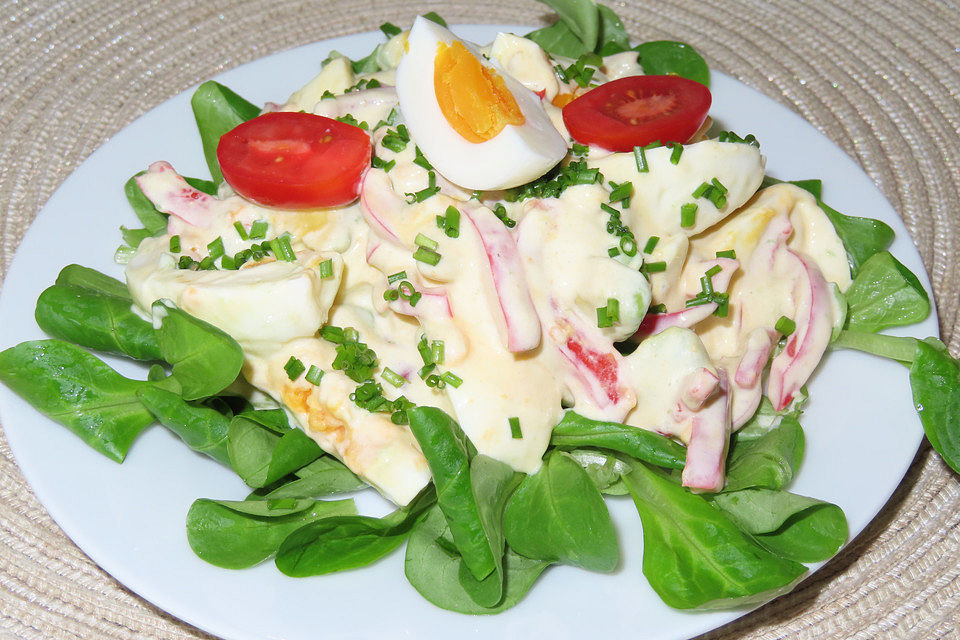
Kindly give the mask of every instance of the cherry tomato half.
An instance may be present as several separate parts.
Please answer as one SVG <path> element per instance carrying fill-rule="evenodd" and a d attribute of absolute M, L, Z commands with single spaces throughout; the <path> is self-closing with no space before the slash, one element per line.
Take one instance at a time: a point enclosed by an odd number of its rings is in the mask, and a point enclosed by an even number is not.
<path fill-rule="evenodd" d="M 685 143 L 697 132 L 707 116 L 712 100 L 709 89 L 698 82 L 675 76 L 634 76 L 614 80 L 593 89 L 566 105 L 562 113 L 564 122 L 572 137 L 579 143 L 596 145 L 612 151 L 623 152 L 658 141 L 663 143 L 676 142 Z"/>
<path fill-rule="evenodd" d="M 217 150 L 217 157 L 225 180 L 237 193 L 261 205 L 290 209 L 301 209 L 342 205 L 353 201 L 359 194 L 361 178 L 371 161 L 371 139 L 362 129 L 322 116 L 296 112 L 274 112 L 261 115 L 239 125 L 221 137 Z"/>

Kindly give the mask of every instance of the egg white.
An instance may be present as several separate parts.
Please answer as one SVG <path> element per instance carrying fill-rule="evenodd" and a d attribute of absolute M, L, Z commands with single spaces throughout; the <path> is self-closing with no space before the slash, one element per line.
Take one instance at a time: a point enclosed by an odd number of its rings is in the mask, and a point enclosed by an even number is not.
<path fill-rule="evenodd" d="M 483 59 L 476 45 L 459 39 L 450 30 L 418 16 L 407 40 L 408 49 L 397 68 L 397 91 L 401 110 L 412 137 L 427 159 L 439 173 L 452 182 L 467 189 L 492 190 L 518 186 L 540 177 L 559 162 L 567 154 L 567 143 L 551 122 L 541 104 L 540 98 L 505 72 L 496 61 Z M 506 125 L 502 131 L 488 141 L 473 143 L 462 137 L 448 122 L 439 105 L 434 88 L 435 60 L 440 42 L 449 45 L 458 40 L 485 65 L 496 70 L 515 99 L 526 121 L 521 125 Z"/>

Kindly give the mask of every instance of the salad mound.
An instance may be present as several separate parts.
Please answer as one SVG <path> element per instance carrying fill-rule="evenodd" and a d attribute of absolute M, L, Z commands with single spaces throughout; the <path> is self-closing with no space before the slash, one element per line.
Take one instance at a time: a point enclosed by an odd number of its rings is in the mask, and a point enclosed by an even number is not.
<path fill-rule="evenodd" d="M 682 42 L 648 42 L 632 48 L 622 24 L 608 7 L 583 0 L 551 26 L 522 36 L 502 32 L 486 47 L 458 38 L 435 13 L 417 17 L 410 31 L 384 23 L 385 41 L 360 61 L 331 52 L 318 75 L 281 104 L 254 105 L 212 80 L 200 86 L 191 99 L 212 180 L 183 177 L 166 161 L 155 162 L 124 186 L 142 229 L 122 228 L 126 282 L 70 264 L 37 301 L 36 321 L 53 339 L 23 343 L 0 353 L 0 380 L 46 415 L 65 425 L 103 454 L 121 463 L 139 432 L 158 421 L 194 449 L 235 470 L 253 492 L 243 500 L 197 499 L 187 514 L 188 539 L 196 555 L 217 566 L 241 570 L 270 558 L 288 576 L 320 575 L 369 565 L 406 543 L 405 574 L 415 589 L 438 607 L 469 614 L 497 613 L 516 604 L 551 563 L 610 573 L 621 557 L 605 496 L 632 496 L 644 528 L 644 576 L 667 605 L 681 609 L 754 606 L 792 588 L 812 564 L 832 557 L 848 539 L 847 522 L 839 506 L 786 491 L 803 458 L 806 383 L 829 348 L 854 348 L 908 363 L 916 405 L 930 442 L 953 468 L 960 469 L 954 422 L 960 367 L 937 339 L 896 338 L 878 331 L 921 321 L 931 311 L 927 294 L 915 276 L 886 250 L 894 234 L 882 221 L 843 215 L 823 203 L 819 180 L 785 182 L 766 175 L 759 140 L 716 128 L 710 117 L 709 71 L 699 54 Z M 370 486 L 397 508 L 382 519 L 358 514 L 353 499 L 327 499 Z M 124 378 L 83 347 L 151 363 L 145 381 Z"/>

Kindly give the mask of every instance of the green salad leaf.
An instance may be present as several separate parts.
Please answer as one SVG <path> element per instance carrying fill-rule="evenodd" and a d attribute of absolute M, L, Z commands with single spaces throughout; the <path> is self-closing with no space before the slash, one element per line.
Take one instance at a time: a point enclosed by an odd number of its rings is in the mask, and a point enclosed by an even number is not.
<path fill-rule="evenodd" d="M 141 402 L 160 423 L 174 433 L 191 448 L 229 466 L 230 462 L 227 443 L 230 419 L 218 411 L 204 406 L 188 403 L 177 394 L 157 387 L 145 386 L 137 391 L 137 396 Z"/>
<path fill-rule="evenodd" d="M 702 56 L 691 46 L 682 42 L 668 41 L 652 41 L 640 44 L 633 48 L 639 55 L 638 60 L 646 75 L 675 75 L 696 81 L 708 87 L 710 83 L 710 77 L 709 68 Z"/>
<path fill-rule="evenodd" d="M 207 81 L 200 85 L 195 91 L 191 99 L 191 104 L 201 139 L 204 154 L 214 185 L 219 186 L 223 179 L 216 153 L 220 137 L 242 123 L 260 115 L 261 109 L 243 98 L 230 89 L 214 81 Z"/>
<path fill-rule="evenodd" d="M 917 277 L 886 250 L 870 256 L 860 267 L 856 277 L 845 295 L 848 304 L 847 327 L 852 330 L 874 332 L 890 327 L 913 324 L 926 318 L 930 311 L 929 297 Z"/>
<path fill-rule="evenodd" d="M 586 447 L 597 447 L 614 450 L 659 466 L 681 470 L 685 465 L 686 448 L 668 438 L 654 432 L 618 423 L 606 422 L 588 419 L 572 411 L 568 410 L 553 431 L 551 438 L 551 445 L 563 448 Z"/>

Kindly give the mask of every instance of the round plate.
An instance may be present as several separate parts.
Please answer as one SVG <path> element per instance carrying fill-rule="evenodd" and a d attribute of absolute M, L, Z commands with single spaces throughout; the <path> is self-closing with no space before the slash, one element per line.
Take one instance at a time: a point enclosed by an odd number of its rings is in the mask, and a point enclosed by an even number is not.
<path fill-rule="evenodd" d="M 144 431 L 121 466 L 90 449 L 66 429 L 48 420 L 0 385 L 0 415 L 15 458 L 45 508 L 79 547 L 124 585 L 166 611 L 202 629 L 230 639 L 404 636 L 423 638 L 482 636 L 549 638 L 644 634 L 647 640 L 683 639 L 708 631 L 742 615 L 746 610 L 689 613 L 668 609 L 651 590 L 641 572 L 643 531 L 630 498 L 608 499 L 621 542 L 622 565 L 612 576 L 563 567 L 548 570 L 518 607 L 496 616 L 474 617 L 442 611 L 421 598 L 404 578 L 402 551 L 364 569 L 305 579 L 287 578 L 269 562 L 245 571 L 223 570 L 204 563 L 188 547 L 184 523 L 189 506 L 198 497 L 242 499 L 248 490 L 231 471 L 193 452 L 160 426 Z M 187 93 L 173 98 L 135 121 L 98 150 L 63 183 L 29 229 L 9 270 L 0 299 L 1 348 L 42 336 L 31 314 L 40 291 L 54 281 L 60 268 L 74 261 L 120 277 L 123 269 L 112 263 L 119 225 L 138 226 L 121 189 L 128 177 L 159 158 L 170 161 L 183 175 L 207 175 Z M 830 353 L 810 384 L 811 399 L 803 419 L 807 437 L 806 460 L 790 490 L 834 502 L 844 509 L 855 537 L 881 509 L 909 467 L 923 435 L 912 407 L 907 373 L 901 365 L 852 352 Z M 825 201 L 846 214 L 881 218 L 898 232 L 892 251 L 930 288 L 920 259 L 901 221 L 871 181 L 849 157 L 795 113 L 725 75 L 714 73 L 712 115 L 726 129 L 755 134 L 762 144 L 769 174 L 782 179 L 823 178 Z M 365 56 L 383 37 L 377 32 L 331 40 L 272 55 L 216 77 L 253 102 L 281 101 L 319 71 L 320 63 L 332 48 L 354 58 Z M 525 27 L 465 26 L 455 30 L 466 39 L 487 43 L 500 29 L 526 33 Z M 924 336 L 938 333 L 934 314 L 905 333 Z M 143 370 L 129 362 L 109 359 L 123 374 L 143 377 Z M 360 499 L 360 510 L 383 511 L 382 502 L 366 493 Z"/>

